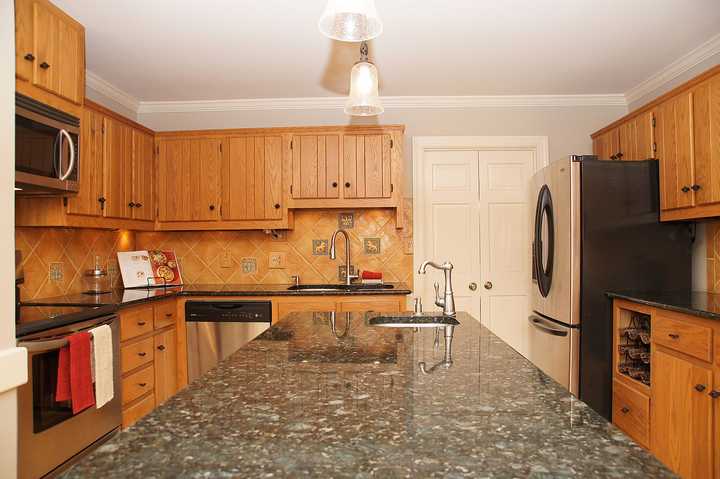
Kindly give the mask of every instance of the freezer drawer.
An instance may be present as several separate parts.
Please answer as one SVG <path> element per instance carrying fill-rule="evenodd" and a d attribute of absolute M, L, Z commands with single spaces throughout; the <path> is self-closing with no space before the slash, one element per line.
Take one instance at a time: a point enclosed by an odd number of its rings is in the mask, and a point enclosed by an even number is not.
<path fill-rule="evenodd" d="M 541 370 L 575 395 L 578 396 L 579 370 L 579 346 L 580 332 L 577 328 L 573 328 L 535 314 L 528 317 L 529 336 L 528 351 L 528 359 Z"/>

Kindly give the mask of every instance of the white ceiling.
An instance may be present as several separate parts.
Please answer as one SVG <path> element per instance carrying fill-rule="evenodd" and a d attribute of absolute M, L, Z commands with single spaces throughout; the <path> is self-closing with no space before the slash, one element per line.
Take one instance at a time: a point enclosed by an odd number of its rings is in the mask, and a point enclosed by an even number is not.
<path fill-rule="evenodd" d="M 382 96 L 489 95 L 555 95 L 624 93 L 720 32 L 720 0 L 376 0 L 385 32 L 370 45 L 370 57 L 379 66 Z M 334 42 L 320 35 L 316 24 L 326 0 L 54 0 L 58 5 L 86 26 L 87 69 L 141 101 L 174 101 L 337 96 L 346 94 L 350 68 L 360 55 L 358 45 Z"/>

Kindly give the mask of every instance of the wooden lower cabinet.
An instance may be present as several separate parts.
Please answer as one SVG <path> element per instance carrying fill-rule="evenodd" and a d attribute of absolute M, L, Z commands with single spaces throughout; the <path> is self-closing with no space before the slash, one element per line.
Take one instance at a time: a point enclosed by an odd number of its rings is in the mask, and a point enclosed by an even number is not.
<path fill-rule="evenodd" d="M 644 447 L 648 448 L 666 466 L 684 478 L 720 478 L 720 322 L 615 299 L 614 321 L 613 423 Z M 623 337 L 623 330 L 630 326 L 627 319 L 636 314 L 650 318 L 651 333 L 650 352 L 650 383 L 649 387 L 621 373 L 618 365 L 623 362 L 617 341 Z"/>
<path fill-rule="evenodd" d="M 381 312 L 397 312 L 406 310 L 406 296 L 402 295 L 381 295 L 377 296 L 363 296 L 351 297 L 347 296 L 305 297 L 299 297 L 289 298 L 277 297 L 272 300 L 277 313 L 275 317 L 279 319 L 290 313 L 315 311 L 320 312 L 328 311 L 347 312 L 364 312 L 368 311 Z"/>
<path fill-rule="evenodd" d="M 180 390 L 187 382 L 183 377 L 187 369 L 178 365 L 186 363 L 184 342 L 179 341 L 181 331 L 184 336 L 184 325 L 177 321 L 177 299 L 169 299 L 164 301 L 128 308 L 120 312 L 121 342 L 122 401 L 123 408 L 122 421 L 123 429 L 130 426 Z"/>

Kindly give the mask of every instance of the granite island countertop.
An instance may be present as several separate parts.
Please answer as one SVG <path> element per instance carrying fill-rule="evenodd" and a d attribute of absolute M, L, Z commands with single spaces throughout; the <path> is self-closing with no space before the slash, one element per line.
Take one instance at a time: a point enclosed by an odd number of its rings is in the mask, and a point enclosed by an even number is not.
<path fill-rule="evenodd" d="M 66 478 L 189 477 L 617 477 L 675 477 L 656 459 L 465 313 L 458 313 L 448 366 L 443 328 L 405 328 L 372 326 L 367 313 L 301 313 L 289 315 L 126 431 L 118 434 L 64 474 Z"/>
<path fill-rule="evenodd" d="M 170 287 L 115 289 L 106 294 L 94 295 L 80 293 L 23 301 L 22 305 L 53 306 L 67 305 L 72 306 L 107 305 L 114 305 L 120 308 L 155 300 L 160 300 L 176 296 L 328 296 L 346 295 L 350 296 L 363 295 L 407 295 L 413 293 L 406 283 L 384 283 L 390 287 L 381 289 L 370 287 L 358 289 L 326 291 L 289 290 L 290 284 L 195 284 L 182 286 Z"/>
<path fill-rule="evenodd" d="M 720 320 L 720 294 L 697 291 L 672 291 L 650 292 L 626 291 L 611 291 L 606 293 L 608 297 L 622 299 L 663 309 L 665 309 L 702 317 L 707 319 Z"/>

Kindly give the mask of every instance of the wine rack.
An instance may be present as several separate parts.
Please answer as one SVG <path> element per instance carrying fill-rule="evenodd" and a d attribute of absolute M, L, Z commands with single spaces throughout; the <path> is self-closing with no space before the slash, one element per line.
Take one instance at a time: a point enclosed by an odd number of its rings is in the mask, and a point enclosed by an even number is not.
<path fill-rule="evenodd" d="M 651 324 L 649 315 L 633 311 L 630 315 L 629 319 L 625 325 L 619 329 L 618 354 L 618 372 L 644 384 L 650 386 L 650 356 Z"/>

